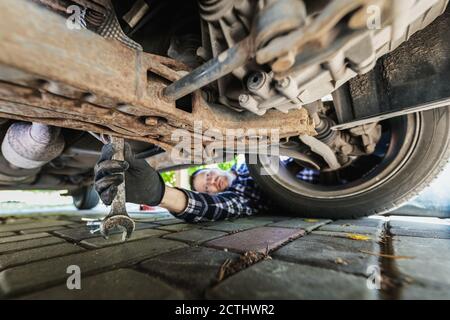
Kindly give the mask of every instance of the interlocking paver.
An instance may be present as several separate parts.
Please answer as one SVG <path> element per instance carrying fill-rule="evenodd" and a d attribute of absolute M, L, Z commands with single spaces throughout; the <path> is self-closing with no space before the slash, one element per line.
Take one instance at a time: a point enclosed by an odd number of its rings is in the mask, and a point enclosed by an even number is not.
<path fill-rule="evenodd" d="M 56 220 L 45 220 L 41 221 L 33 222 L 21 224 L 6 224 L 0 225 L 0 232 L 9 232 L 27 230 L 32 229 L 49 227 L 58 226 L 62 226 L 67 225 L 72 223 L 70 221 Z"/>
<path fill-rule="evenodd" d="M 46 217 L 1 219 L 0 230 L 0 297 L 44 299 L 169 299 L 205 298 L 223 298 L 228 299 L 303 298 L 358 299 L 395 297 L 402 299 L 450 299 L 450 269 L 446 262 L 450 260 L 450 226 L 448 221 L 426 218 L 418 222 L 405 218 L 393 216 L 379 219 L 369 218 L 333 221 L 276 216 L 255 216 L 226 221 L 188 224 L 179 219 L 147 220 L 137 219 L 136 230 L 129 242 L 121 243 L 121 234 L 118 230 L 106 241 L 97 234 L 92 234 L 80 217 L 54 215 Z M 232 252 L 256 251 L 265 253 L 268 247 L 272 260 L 263 260 L 232 275 L 216 285 L 218 273 L 226 259 L 236 260 L 240 255 Z M 387 275 L 403 284 L 390 293 L 367 289 L 368 266 L 377 266 L 389 269 Z M 69 291 L 65 285 L 68 265 L 80 265 L 82 273 L 82 291 Z M 387 248 L 377 243 L 386 224 L 392 236 L 382 240 L 392 244 L 392 252 L 381 252 Z M 383 258 L 383 254 L 412 257 L 412 259 L 397 259 Z M 356 234 L 367 236 L 355 240 L 350 239 Z M 199 246 L 192 247 L 182 242 Z"/>
<path fill-rule="evenodd" d="M 156 220 L 152 222 L 159 225 L 166 225 L 179 224 L 184 222 L 183 220 L 179 219 L 163 219 L 159 220 Z"/>
<path fill-rule="evenodd" d="M 85 227 L 86 226 L 86 222 L 82 223 L 76 223 L 64 226 L 66 228 L 74 229 L 82 227 Z"/>
<path fill-rule="evenodd" d="M 83 219 L 82 215 L 57 215 L 50 218 L 54 218 L 67 221 L 71 221 L 73 223 L 81 223 L 85 224 L 85 222 L 81 219 Z M 91 215 L 88 217 L 92 218 L 99 217 L 102 215 Z M 46 217 L 49 218 L 51 217 Z M 105 214 L 106 216 L 106 213 Z"/>
<path fill-rule="evenodd" d="M 152 258 L 143 262 L 140 266 L 152 274 L 189 289 L 189 292 L 198 298 L 204 290 L 214 284 L 217 279 L 218 273 L 222 264 L 228 259 L 234 259 L 239 258 L 237 254 L 231 253 L 209 248 L 199 247 L 193 247 L 175 251 Z"/>
<path fill-rule="evenodd" d="M 8 252 L 18 251 L 26 249 L 35 248 L 46 246 L 52 244 L 64 242 L 64 239 L 49 236 L 49 237 L 40 238 L 16 242 L 12 242 L 1 244 L 0 245 L 0 254 Z"/>
<path fill-rule="evenodd" d="M 135 230 L 141 230 L 153 228 L 160 226 L 158 225 L 153 223 L 147 222 L 142 222 L 136 221 L 135 226 Z"/>
<path fill-rule="evenodd" d="M 375 294 L 374 290 L 368 290 L 365 278 L 352 275 L 339 273 L 335 271 L 287 262 L 274 260 L 265 260 L 250 267 L 236 274 L 225 280 L 207 293 L 207 298 L 216 299 L 319 299 L 375 299 Z"/>
<path fill-rule="evenodd" d="M 321 235 L 325 236 L 338 237 L 348 239 L 353 236 L 361 236 L 368 239 L 373 240 L 379 239 L 381 234 L 380 233 L 374 234 L 362 234 L 347 232 L 327 231 L 323 231 L 319 230 L 315 230 L 314 233 L 316 235 Z"/>
<path fill-rule="evenodd" d="M 363 275 L 370 274 L 369 266 L 378 265 L 378 257 L 373 255 L 365 254 L 359 250 L 363 250 L 375 254 L 379 254 L 379 246 L 376 241 L 361 241 L 329 236 L 317 235 L 314 233 L 294 241 L 279 249 L 272 253 L 273 258 L 278 259 L 336 270 L 351 273 Z"/>
<path fill-rule="evenodd" d="M 396 236 L 393 239 L 393 244 L 395 255 L 400 256 L 412 257 L 412 259 L 400 259 L 396 260 L 397 268 L 400 273 L 412 279 L 415 284 L 425 286 L 429 284 L 439 287 L 443 286 L 450 287 L 450 239 L 427 239 L 418 237 Z M 450 292 L 448 296 L 450 297 Z"/>
<path fill-rule="evenodd" d="M 406 236 L 428 238 L 433 238 L 450 239 L 450 225 L 446 224 L 437 224 L 422 222 L 405 221 L 397 220 L 389 220 L 390 232 L 391 234 L 401 236 Z M 432 221 L 434 219 L 429 219 Z"/>
<path fill-rule="evenodd" d="M 400 299 L 409 300 L 450 300 L 450 286 L 443 285 L 435 286 L 428 284 L 425 287 L 420 285 L 410 284 L 412 285 L 405 285 L 401 290 L 401 294 Z"/>
<path fill-rule="evenodd" d="M 61 230 L 67 229 L 71 225 L 63 225 L 65 226 L 60 226 L 48 227 L 32 229 L 20 231 L 19 233 L 24 235 L 38 233 L 45 232 L 49 232 Z"/>
<path fill-rule="evenodd" d="M 320 231 L 337 232 L 344 233 L 348 233 L 369 234 L 376 234 L 381 230 L 373 227 L 357 226 L 341 225 L 333 224 L 329 224 L 323 226 L 318 229 Z"/>
<path fill-rule="evenodd" d="M 37 233 L 25 235 L 16 235 L 9 237 L 0 238 L 0 244 L 6 243 L 23 241 L 25 240 L 36 239 L 50 236 L 50 234 L 43 232 L 39 233 Z"/>
<path fill-rule="evenodd" d="M 23 297 L 23 299 L 54 299 L 59 300 L 88 299 L 105 300 L 103 299 L 124 300 L 151 299 L 181 299 L 185 298 L 183 292 L 158 279 L 130 269 L 121 269 L 87 277 L 82 279 L 82 290 L 68 290 L 66 285 L 59 286 L 28 295 Z"/>
<path fill-rule="evenodd" d="M 56 231 L 53 233 L 65 239 L 76 242 L 79 242 L 85 239 L 94 238 L 99 236 L 99 234 L 94 234 L 90 232 L 90 229 L 85 226 L 84 226 L 72 229 L 64 229 Z"/>
<path fill-rule="evenodd" d="M 61 257 L 44 260 L 10 268 L 0 272 L 0 296 L 7 296 L 46 287 L 48 287 L 62 283 L 67 280 L 67 268 L 72 265 L 78 265 L 85 276 L 89 274 L 107 269 L 111 269 L 135 263 L 154 256 L 173 250 L 181 248 L 186 245 L 180 242 L 157 238 L 150 238 L 148 239 L 135 241 L 117 246 L 88 251 Z"/>
<path fill-rule="evenodd" d="M 251 222 L 241 222 L 239 218 L 235 221 L 224 221 L 213 223 L 212 223 L 207 227 L 204 228 L 204 229 L 220 231 L 227 232 L 234 232 L 241 231 L 257 227 L 266 225 L 268 221 L 254 221 L 250 223 Z"/>
<path fill-rule="evenodd" d="M 272 250 L 278 247 L 289 240 L 305 235 L 305 231 L 300 229 L 281 228 L 271 227 L 260 227 L 258 228 L 252 229 L 226 236 L 222 238 L 210 241 L 205 244 L 206 246 L 223 249 L 223 248 L 241 252 L 252 251 L 264 253 L 267 249 Z"/>
<path fill-rule="evenodd" d="M 369 227 L 380 228 L 384 225 L 387 220 L 387 218 L 382 216 L 373 216 L 371 217 L 366 217 L 355 219 L 345 219 L 333 221 L 333 224 L 343 225 L 354 226 L 362 226 Z"/>
<path fill-rule="evenodd" d="M 2 232 L 4 233 L 0 233 L 0 238 L 13 236 L 17 234 L 13 232 Z"/>
<path fill-rule="evenodd" d="M 67 229 L 55 231 L 54 233 L 59 236 L 70 241 L 77 242 L 88 239 L 93 238 L 97 238 L 100 234 L 97 232 L 92 234 L 90 230 L 87 226 L 79 226 L 81 227 L 71 229 Z M 139 230 L 150 229 L 154 228 L 156 225 L 145 223 L 136 223 L 135 231 Z M 123 233 L 117 229 L 111 231 L 111 235 L 115 234 L 119 234 Z"/>
<path fill-rule="evenodd" d="M 6 224 L 10 224 L 8 225 L 15 224 L 21 224 L 33 222 L 36 222 L 36 220 L 31 218 L 27 218 L 13 217 L 9 217 L 3 222 Z"/>
<path fill-rule="evenodd" d="M 355 220 L 338 220 L 320 227 L 318 230 L 323 231 L 341 232 L 352 233 L 371 234 L 375 234 L 379 233 L 382 229 L 385 222 L 384 218 L 363 218 Z"/>
<path fill-rule="evenodd" d="M 242 218 L 238 219 L 238 221 L 245 222 L 254 222 L 256 221 L 267 222 L 267 225 L 268 224 L 285 220 L 289 219 L 289 217 L 286 217 L 282 215 L 278 216 L 266 215 L 254 215 L 256 216 L 245 217 L 247 218 Z"/>
<path fill-rule="evenodd" d="M 85 246 L 89 248 L 99 248 L 103 247 L 117 244 L 122 243 L 122 234 L 114 234 L 109 237 L 109 239 L 105 239 L 102 237 L 97 236 L 96 238 L 92 238 L 81 241 L 80 244 Z M 134 231 L 131 237 L 126 241 L 128 242 L 146 238 L 153 237 L 158 237 L 166 234 L 169 232 L 155 229 L 144 229 L 142 230 Z"/>
<path fill-rule="evenodd" d="M 168 231 L 175 232 L 186 231 L 188 230 L 200 228 L 200 225 L 198 224 L 190 224 L 184 223 L 182 224 L 178 224 L 162 225 L 157 227 L 158 229 Z"/>
<path fill-rule="evenodd" d="M 190 230 L 169 234 L 164 236 L 164 238 L 170 239 L 187 242 L 193 244 L 198 244 L 214 239 L 227 235 L 228 234 L 223 232 L 210 230 L 195 229 Z"/>
<path fill-rule="evenodd" d="M 331 220 L 321 219 L 314 219 L 296 218 L 292 218 L 294 219 L 285 220 L 274 223 L 269 225 L 269 226 L 278 227 L 293 228 L 302 229 L 308 232 L 310 232 L 322 226 L 331 222 L 333 222 Z"/>
<path fill-rule="evenodd" d="M 50 245 L 43 247 L 24 250 L 1 255 L 0 258 L 0 270 L 2 270 L 13 266 L 51 258 L 66 255 L 80 252 L 86 250 L 78 246 L 73 244 L 65 243 L 57 243 L 59 244 Z"/>

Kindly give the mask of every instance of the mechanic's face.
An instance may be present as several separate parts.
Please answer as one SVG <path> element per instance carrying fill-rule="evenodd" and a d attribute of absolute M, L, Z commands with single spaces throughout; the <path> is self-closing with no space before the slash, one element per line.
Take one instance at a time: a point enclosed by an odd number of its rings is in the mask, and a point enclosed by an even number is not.
<path fill-rule="evenodd" d="M 226 190 L 230 186 L 234 176 L 232 173 L 228 172 L 218 169 L 205 169 L 199 173 L 194 177 L 193 184 L 194 190 L 205 193 L 214 194 L 222 192 Z"/>

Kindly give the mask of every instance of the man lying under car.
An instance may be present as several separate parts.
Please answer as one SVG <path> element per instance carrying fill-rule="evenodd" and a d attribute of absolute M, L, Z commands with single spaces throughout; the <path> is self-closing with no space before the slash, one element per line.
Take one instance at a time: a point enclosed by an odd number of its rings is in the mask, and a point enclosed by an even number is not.
<path fill-rule="evenodd" d="M 229 171 L 217 169 L 200 169 L 191 175 L 191 186 L 193 191 L 166 186 L 160 174 L 143 159 L 136 159 L 133 154 L 129 145 L 125 143 L 124 155 L 125 161 L 112 160 L 114 153 L 112 145 L 108 144 L 103 147 L 101 157 L 95 168 L 95 188 L 104 204 L 110 205 L 117 193 L 117 186 L 121 184 L 125 176 L 126 190 L 126 202 L 162 207 L 168 210 L 176 217 L 189 222 L 212 221 L 248 216 L 268 211 L 272 204 L 269 199 L 263 195 L 260 189 L 250 175 L 247 167 L 244 163 L 240 167 L 235 166 Z M 311 172 L 303 172 L 299 174 L 299 179 L 311 180 Z"/>

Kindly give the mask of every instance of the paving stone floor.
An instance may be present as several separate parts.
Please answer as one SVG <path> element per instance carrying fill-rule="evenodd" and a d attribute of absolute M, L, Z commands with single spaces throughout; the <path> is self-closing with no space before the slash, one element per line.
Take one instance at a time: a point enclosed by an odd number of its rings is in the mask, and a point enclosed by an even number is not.
<path fill-rule="evenodd" d="M 233 221 L 211 222 L 192 225 L 172 218 L 163 219 L 151 217 L 137 220 L 137 229 L 129 241 L 122 243 L 119 233 L 107 240 L 91 233 L 79 216 L 55 215 L 50 216 L 0 217 L 0 299 L 317 299 L 450 299 L 450 219 L 391 217 L 372 217 L 355 220 L 326 220 L 285 217 L 281 214 L 244 218 Z M 81 289 L 68 290 L 67 284 L 71 275 L 69 266 L 77 266 L 81 272 Z"/>

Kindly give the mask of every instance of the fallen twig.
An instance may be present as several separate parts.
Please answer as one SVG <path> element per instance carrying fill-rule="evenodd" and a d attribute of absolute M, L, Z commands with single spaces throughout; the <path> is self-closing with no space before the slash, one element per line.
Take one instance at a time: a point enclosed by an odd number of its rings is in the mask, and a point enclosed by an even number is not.
<path fill-rule="evenodd" d="M 253 251 L 248 251 L 244 253 L 236 260 L 227 259 L 221 266 L 218 273 L 217 278 L 218 283 L 231 275 L 249 267 L 254 264 L 264 259 L 270 258 L 266 249 L 266 253 L 255 252 Z"/>

